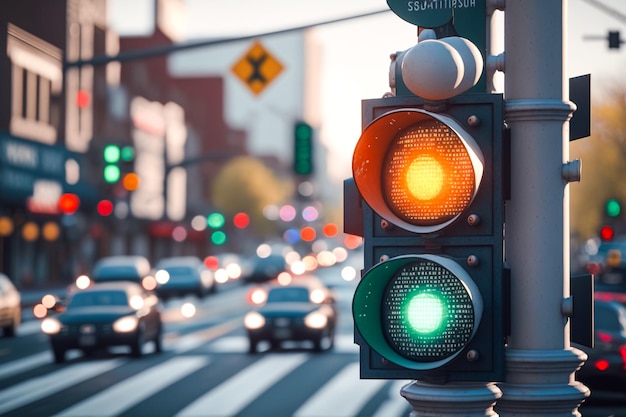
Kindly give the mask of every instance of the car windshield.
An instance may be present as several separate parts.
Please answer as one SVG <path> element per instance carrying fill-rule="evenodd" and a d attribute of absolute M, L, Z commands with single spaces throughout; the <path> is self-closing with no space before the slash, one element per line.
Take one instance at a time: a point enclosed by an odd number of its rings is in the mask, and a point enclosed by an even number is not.
<path fill-rule="evenodd" d="M 594 320 L 595 326 L 597 330 L 602 330 L 618 332 L 623 332 L 626 328 L 626 317 L 621 309 L 617 309 L 600 304 L 595 304 Z"/>
<path fill-rule="evenodd" d="M 174 276 L 179 275 L 191 275 L 192 273 L 192 268 L 188 267 L 176 266 L 178 267 L 168 267 L 164 268 L 169 274 Z"/>
<path fill-rule="evenodd" d="M 68 308 L 91 306 L 128 306 L 128 301 L 126 293 L 123 291 L 94 291 L 90 292 L 80 292 L 75 294 L 70 301 Z"/>
<path fill-rule="evenodd" d="M 307 288 L 301 287 L 283 287 L 281 288 L 275 288 L 271 290 L 268 295 L 267 302 L 309 302 L 309 292 Z"/>
<path fill-rule="evenodd" d="M 132 280 L 136 280 L 140 278 L 139 273 L 136 267 L 132 266 L 116 266 L 114 267 L 103 267 L 94 274 L 96 279 L 106 279 L 125 280 L 129 279 Z"/>

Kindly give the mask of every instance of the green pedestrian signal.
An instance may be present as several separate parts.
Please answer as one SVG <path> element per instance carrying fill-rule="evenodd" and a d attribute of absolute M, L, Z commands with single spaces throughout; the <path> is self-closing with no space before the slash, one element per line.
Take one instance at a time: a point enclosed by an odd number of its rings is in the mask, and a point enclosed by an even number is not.
<path fill-rule="evenodd" d="M 298 175 L 311 175 L 313 171 L 313 127 L 302 121 L 297 121 L 294 127 L 294 172 Z"/>

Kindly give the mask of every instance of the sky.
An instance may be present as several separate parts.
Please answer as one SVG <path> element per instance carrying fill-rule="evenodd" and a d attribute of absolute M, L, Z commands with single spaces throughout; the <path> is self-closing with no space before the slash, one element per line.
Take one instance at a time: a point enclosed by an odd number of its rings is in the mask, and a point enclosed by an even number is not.
<path fill-rule="evenodd" d="M 380 97 L 389 90 L 388 83 L 389 54 L 407 49 L 416 43 L 416 28 L 389 11 L 372 17 L 356 19 L 341 23 L 321 26 L 316 29 L 316 36 L 319 40 L 322 54 L 321 95 L 321 140 L 329 147 L 331 175 L 338 178 L 345 178 L 351 175 L 350 167 L 352 151 L 361 133 L 360 100 Z M 376 11 L 388 9 L 386 0 L 184 0 L 187 14 L 183 15 L 186 39 L 239 36 L 262 33 Z M 592 75 L 592 97 L 597 98 L 604 89 L 626 81 L 623 74 L 626 67 L 626 45 L 620 50 L 609 50 L 605 38 L 610 30 L 619 30 L 626 38 L 626 1 L 598 0 L 565 0 L 567 10 L 567 76 Z M 114 29 L 127 34 L 137 34 L 150 29 L 153 17 L 149 13 L 152 0 L 110 0 L 110 10 Z M 591 4 L 598 1 L 614 9 L 615 13 L 609 13 Z"/>

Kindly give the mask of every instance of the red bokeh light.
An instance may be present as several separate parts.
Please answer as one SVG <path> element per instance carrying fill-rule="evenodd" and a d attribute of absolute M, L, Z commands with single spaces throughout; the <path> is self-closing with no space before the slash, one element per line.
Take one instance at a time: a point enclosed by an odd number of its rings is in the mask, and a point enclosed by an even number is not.
<path fill-rule="evenodd" d="M 112 202 L 108 200 L 101 200 L 97 205 L 97 212 L 102 216 L 108 216 L 112 214 L 114 207 Z"/>
<path fill-rule="evenodd" d="M 90 95 L 86 90 L 81 90 L 77 92 L 76 97 L 76 103 L 79 108 L 84 108 L 88 106 L 90 102 Z"/>
<path fill-rule="evenodd" d="M 58 206 L 61 212 L 68 215 L 74 214 L 78 209 L 80 205 L 80 201 L 79 197 L 75 194 L 70 193 L 62 194 L 58 201 Z"/>
<path fill-rule="evenodd" d="M 234 215 L 233 222 L 236 228 L 242 229 L 248 227 L 249 223 L 250 223 L 250 219 L 248 214 L 241 212 L 238 213 Z"/>
<path fill-rule="evenodd" d="M 219 265 L 219 260 L 217 257 L 213 256 L 208 256 L 204 259 L 204 263 L 206 267 L 210 270 L 214 271 L 218 269 Z"/>

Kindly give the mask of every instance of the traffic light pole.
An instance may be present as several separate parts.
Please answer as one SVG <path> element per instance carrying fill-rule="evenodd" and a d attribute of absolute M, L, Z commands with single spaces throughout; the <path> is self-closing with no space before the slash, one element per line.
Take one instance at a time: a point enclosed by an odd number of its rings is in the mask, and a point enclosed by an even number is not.
<path fill-rule="evenodd" d="M 563 308 L 565 298 L 569 297 L 569 182 L 577 179 L 575 163 L 568 163 L 568 121 L 575 108 L 569 100 L 566 73 L 566 1 L 507 0 L 505 14 L 505 39 L 506 61 L 505 86 L 505 117 L 511 133 L 511 197 L 506 206 L 506 258 L 511 271 L 511 330 L 506 353 L 506 383 L 498 384 L 503 394 L 495 408 L 500 416 L 534 415 L 549 416 L 580 416 L 576 408 L 590 392 L 583 384 L 574 381 L 573 374 L 585 360 L 584 354 L 570 346 L 568 321 Z"/>

